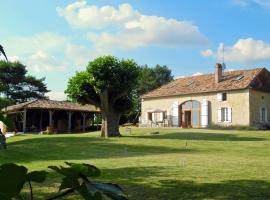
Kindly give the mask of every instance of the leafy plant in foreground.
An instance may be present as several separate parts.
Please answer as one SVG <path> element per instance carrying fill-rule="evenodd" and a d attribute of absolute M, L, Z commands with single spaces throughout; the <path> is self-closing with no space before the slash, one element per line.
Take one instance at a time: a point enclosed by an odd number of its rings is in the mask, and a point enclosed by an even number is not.
<path fill-rule="evenodd" d="M 33 194 L 32 183 L 30 182 L 35 182 L 40 183 L 45 181 L 47 173 L 46 171 L 33 171 L 28 173 L 28 169 L 26 167 L 17 165 L 12 163 L 7 163 L 9 164 L 4 164 L 0 166 L 0 199 L 3 200 L 9 200 L 13 198 L 23 199 L 23 198 L 20 194 L 21 191 L 26 183 L 28 183 L 29 187 L 30 195 L 30 199 L 33 200 Z"/>
<path fill-rule="evenodd" d="M 92 165 L 88 164 L 79 164 L 66 162 L 67 167 L 60 166 L 60 167 L 53 166 L 49 166 L 49 168 L 54 170 L 58 173 L 64 176 L 64 177 L 60 186 L 59 191 L 64 191 L 54 197 L 48 198 L 48 200 L 53 200 L 71 193 L 77 192 L 86 200 L 99 200 L 103 199 L 120 200 L 127 200 L 127 199 L 123 192 L 122 188 L 115 184 L 110 183 L 106 183 L 96 182 L 89 179 L 90 176 L 91 178 L 100 176 L 101 172 L 99 169 Z"/>
<path fill-rule="evenodd" d="M 64 177 L 59 188 L 59 194 L 46 199 L 49 200 L 58 199 L 73 193 L 79 194 L 83 199 L 88 200 L 100 200 L 104 199 L 117 200 L 128 200 L 120 186 L 115 184 L 98 182 L 90 180 L 89 177 L 93 178 L 100 176 L 101 172 L 98 168 L 92 165 L 88 164 L 82 164 L 72 163 L 66 162 L 67 166 L 50 166 L 49 168 L 64 176 Z M 28 173 L 28 169 L 26 167 L 17 165 L 13 163 L 8 163 L 0 166 L 0 200 L 4 200 L 19 199 L 23 200 L 25 199 L 20 193 L 26 183 L 28 183 L 29 188 L 30 200 L 34 199 L 32 184 L 32 182 L 40 183 L 44 182 L 47 176 L 47 171 L 33 171 Z"/>

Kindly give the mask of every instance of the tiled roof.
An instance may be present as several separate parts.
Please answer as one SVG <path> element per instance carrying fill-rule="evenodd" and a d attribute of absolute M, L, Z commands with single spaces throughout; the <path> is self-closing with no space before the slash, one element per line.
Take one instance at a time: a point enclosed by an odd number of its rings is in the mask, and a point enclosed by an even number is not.
<path fill-rule="evenodd" d="M 8 107 L 3 109 L 3 111 L 7 112 L 11 112 L 18 111 L 24 109 L 42 109 L 61 110 L 73 111 L 90 112 L 99 112 L 99 109 L 92 105 L 82 105 L 75 103 L 62 101 L 44 100 L 34 100 L 32 101 L 31 101 L 14 105 Z"/>
<path fill-rule="evenodd" d="M 194 76 L 189 77 L 179 78 L 163 86 L 143 95 L 141 98 L 147 98 L 162 97 L 182 95 L 191 94 L 197 94 L 209 92 L 224 91 L 243 89 L 248 88 L 261 89 L 265 90 L 270 91 L 270 84 L 268 80 L 270 79 L 270 75 L 268 71 L 264 68 L 255 68 L 257 69 L 245 70 L 241 70 L 226 72 L 223 73 L 223 77 L 221 82 L 217 83 L 215 81 L 215 74 L 210 74 Z M 259 75 L 263 77 L 260 79 L 265 79 L 265 81 L 259 79 Z M 264 82 L 267 83 L 267 84 L 262 83 Z"/>

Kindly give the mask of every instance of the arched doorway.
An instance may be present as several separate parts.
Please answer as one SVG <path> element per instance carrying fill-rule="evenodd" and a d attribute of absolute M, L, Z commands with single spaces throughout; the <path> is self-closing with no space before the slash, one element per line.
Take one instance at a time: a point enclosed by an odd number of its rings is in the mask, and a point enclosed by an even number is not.
<path fill-rule="evenodd" d="M 200 126 L 200 125 L 201 105 L 199 101 L 194 100 L 190 100 L 180 104 L 179 109 L 179 126 L 185 128 L 199 128 Z"/>

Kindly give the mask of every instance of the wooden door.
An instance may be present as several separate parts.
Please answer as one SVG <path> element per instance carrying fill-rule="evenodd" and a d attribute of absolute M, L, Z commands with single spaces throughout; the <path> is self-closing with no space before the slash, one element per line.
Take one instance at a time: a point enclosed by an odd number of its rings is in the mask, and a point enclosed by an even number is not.
<path fill-rule="evenodd" d="M 189 110 L 187 111 L 185 111 L 184 114 L 184 120 L 185 128 L 191 128 L 192 126 L 191 120 L 192 122 L 191 117 L 191 111 Z"/>

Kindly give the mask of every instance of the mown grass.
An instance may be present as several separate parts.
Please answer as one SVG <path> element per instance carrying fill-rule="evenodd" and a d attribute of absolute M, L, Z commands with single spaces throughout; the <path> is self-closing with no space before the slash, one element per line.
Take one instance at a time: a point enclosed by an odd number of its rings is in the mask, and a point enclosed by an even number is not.
<path fill-rule="evenodd" d="M 270 199 L 270 131 L 241 131 L 186 129 L 156 129 L 132 128 L 131 135 L 122 130 L 123 137 L 117 138 L 103 139 L 99 137 L 99 133 L 54 135 L 35 135 L 19 136 L 8 139 L 8 147 L 6 151 L 0 149 L 0 164 L 9 162 L 13 162 L 27 166 L 32 170 L 46 169 L 50 165 L 61 165 L 66 161 L 92 163 L 102 170 L 101 180 L 110 181 L 120 184 L 125 190 L 130 200 L 165 200 L 188 199 L 224 199 L 261 200 Z M 43 199 L 52 193 L 57 192 L 57 187 L 62 178 L 51 171 L 47 181 L 43 184 L 35 186 L 36 199 Z M 79 197 L 71 197 L 68 199 L 76 199 Z M 159 134 L 152 134 L 158 130 Z"/>

